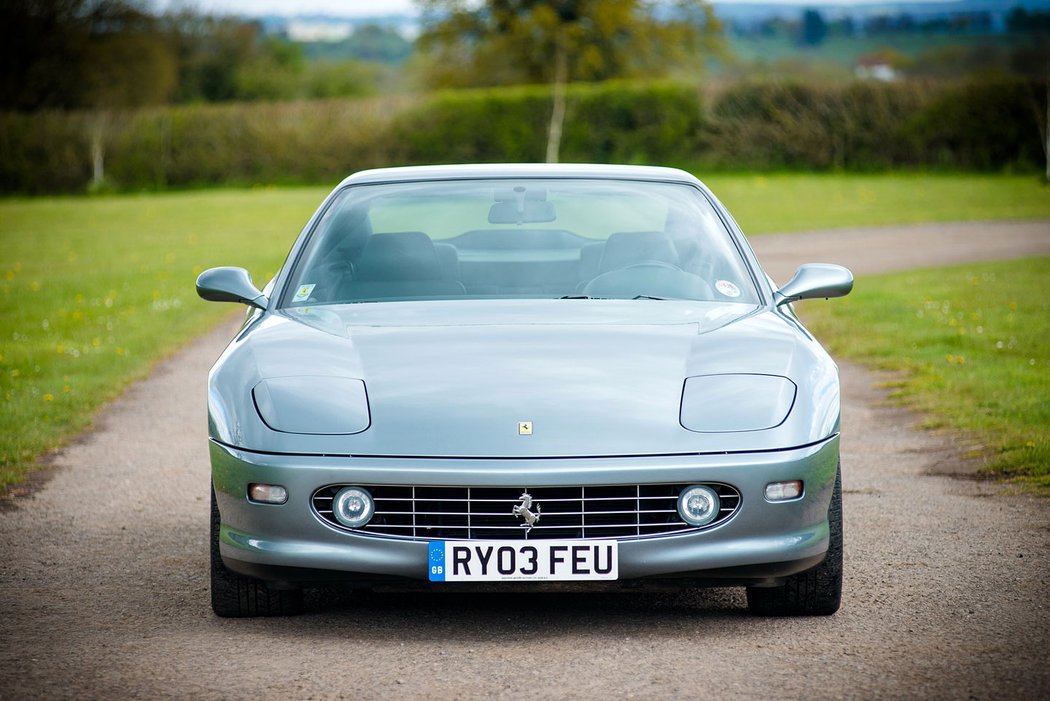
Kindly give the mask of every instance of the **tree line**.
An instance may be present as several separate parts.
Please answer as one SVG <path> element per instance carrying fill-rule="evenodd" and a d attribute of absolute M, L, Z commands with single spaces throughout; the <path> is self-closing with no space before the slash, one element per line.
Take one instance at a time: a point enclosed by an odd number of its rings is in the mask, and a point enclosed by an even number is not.
<path fill-rule="evenodd" d="M 30 111 L 45 109 L 81 109 L 102 112 L 149 105 L 206 101 L 332 97 L 366 93 L 375 80 L 374 70 L 358 62 L 306 61 L 302 47 L 265 34 L 258 23 L 181 11 L 154 16 L 133 0 L 6 0 L 0 9 L 0 110 Z M 418 0 L 424 29 L 419 41 L 419 73 L 427 87 L 462 87 L 546 83 L 553 87 L 554 101 L 548 128 L 547 160 L 557 161 L 565 106 L 565 87 L 569 82 L 662 77 L 675 70 L 700 73 L 707 57 L 721 50 L 721 28 L 705 0 L 488 0 L 482 3 L 459 0 Z M 96 120 L 96 145 L 99 149 L 105 124 Z M 101 151 L 95 169 L 101 174 Z"/>
<path fill-rule="evenodd" d="M 4 0 L 0 5 L 0 110 L 31 111 L 50 109 L 108 110 L 161 104 L 266 99 L 272 100 L 357 95 L 371 92 L 377 69 L 359 61 L 306 60 L 302 47 L 265 34 L 260 24 L 229 17 L 204 15 L 185 10 L 156 15 L 134 0 Z"/>
<path fill-rule="evenodd" d="M 83 182 L 83 155 L 89 154 L 91 188 L 101 188 L 112 182 L 169 184 L 211 181 L 192 168 L 180 174 L 188 153 L 182 146 L 234 114 L 227 152 L 245 161 L 253 151 L 265 157 L 262 166 L 243 169 L 248 180 L 263 177 L 280 153 L 308 161 L 305 148 L 284 148 L 295 139 L 278 139 L 271 150 L 249 145 L 272 133 L 286 115 L 301 123 L 314 111 L 332 119 L 305 132 L 314 141 L 324 132 L 345 133 L 350 123 L 365 141 L 361 151 L 403 162 L 451 157 L 432 151 L 432 138 L 456 146 L 464 159 L 491 157 L 484 147 L 527 133 L 531 145 L 541 123 L 545 137 L 542 159 L 559 161 L 565 133 L 567 155 L 592 159 L 667 160 L 663 150 L 629 136 L 650 129 L 663 134 L 662 123 L 703 124 L 705 129 L 684 126 L 685 132 L 704 135 L 695 152 L 721 164 L 721 150 L 703 144 L 735 144 L 727 154 L 738 166 L 829 167 L 882 167 L 882 160 L 857 146 L 868 143 L 859 135 L 877 132 L 874 112 L 885 107 L 894 143 L 903 144 L 903 164 L 923 134 L 938 150 L 928 150 L 916 163 L 960 167 L 1008 167 L 1031 163 L 1031 154 L 1016 149 L 1030 137 L 993 138 L 986 124 L 1012 127 L 1035 116 L 1047 144 L 1043 105 L 1028 87 L 995 94 L 1025 108 L 1004 118 L 983 119 L 966 131 L 1004 146 L 998 151 L 966 146 L 968 137 L 901 120 L 917 109 L 907 98 L 842 112 L 866 127 L 846 140 L 842 130 L 814 117 L 840 98 L 819 85 L 750 90 L 743 83 L 739 99 L 721 98 L 706 115 L 691 114 L 701 106 L 657 91 L 633 102 L 654 111 L 626 110 L 623 122 L 593 143 L 577 133 L 617 110 L 622 89 L 607 81 L 628 79 L 641 87 L 668 76 L 687 92 L 701 86 L 709 60 L 726 52 L 722 28 L 706 0 L 418 0 L 422 29 L 410 66 L 426 89 L 534 85 L 540 92 L 518 101 L 513 92 L 476 95 L 455 107 L 455 116 L 438 134 L 432 130 L 442 99 L 427 100 L 411 130 L 364 128 L 363 122 L 391 123 L 392 110 L 384 106 L 347 119 L 347 105 L 293 106 L 288 109 L 136 110 L 145 106 L 357 95 L 368 90 L 368 70 L 358 64 L 306 59 L 303 48 L 265 32 L 259 23 L 182 11 L 153 15 L 140 0 L 5 0 L 0 3 L 0 115 L 5 139 L 0 139 L 0 160 L 10 164 L 6 187 L 16 190 L 48 190 L 38 176 L 46 171 L 64 182 Z M 856 96 L 915 95 L 929 91 L 922 85 L 902 87 L 901 92 L 869 93 L 843 85 L 844 104 L 854 104 Z M 573 108 L 567 95 L 573 84 L 611 87 Z M 796 136 L 773 158 L 756 154 L 745 159 L 748 148 L 764 148 L 786 133 Z M 315 155 L 327 165 L 319 171 L 306 162 L 305 179 L 342 166 L 327 149 Z M 975 99 L 962 95 L 949 104 L 976 108 L 988 95 Z M 494 150 L 540 160 L 533 147 Z M 427 136 L 413 153 L 397 151 L 419 133 Z M 486 115 L 469 130 L 462 128 L 466 111 Z M 965 123 L 970 111 L 946 116 L 950 124 Z M 153 148 L 156 156 L 143 165 L 134 159 Z M 475 136 L 484 140 L 473 152 L 462 145 Z M 795 155 L 791 145 L 806 142 L 808 156 Z M 159 166 L 161 174 L 130 175 Z M 599 105 L 584 118 L 582 104 Z M 511 102 L 523 111 L 510 119 Z M 236 172 L 225 163 L 215 174 Z M 1017 133 L 1037 134 L 1030 124 Z M 202 141 L 212 150 L 219 137 Z M 814 112 L 798 106 L 813 101 Z M 811 152 L 828 152 L 815 162 Z M 683 140 L 675 153 L 688 153 Z M 834 149 L 815 148 L 826 140 Z"/>
<path fill-rule="evenodd" d="M 699 170 L 756 170 L 879 171 L 902 168 L 1038 172 L 1044 159 L 1040 136 L 1045 84 L 1035 81 L 1001 79 L 973 84 L 943 84 L 858 82 L 843 84 L 740 83 L 699 91 L 695 84 L 657 81 L 574 83 L 568 86 L 561 156 L 575 162 L 668 164 Z M 238 184 L 331 183 L 356 170 L 393 164 L 536 161 L 544 159 L 553 94 L 547 85 L 440 91 L 419 96 L 315 101 L 185 105 L 132 111 L 104 134 L 106 188 L 133 190 Z M 83 192 L 95 165 L 89 142 L 90 115 L 80 112 L 50 112 L 33 114 L 0 113 L 0 193 Z"/>
<path fill-rule="evenodd" d="M 266 32 L 260 22 L 201 14 L 186 10 L 153 14 L 143 0 L 4 0 L 0 5 L 0 110 L 109 109 L 161 104 L 263 99 L 273 100 L 358 95 L 374 90 L 380 69 L 377 62 L 338 59 L 324 45 L 300 45 Z M 669 4 L 643 0 L 492 0 L 468 3 L 457 0 L 419 0 L 423 29 L 414 66 L 418 84 L 429 88 L 553 82 L 562 64 L 566 81 L 663 76 L 680 65 L 702 66 L 702 57 L 714 49 L 721 28 L 703 0 L 675 0 Z M 357 39 L 370 57 L 404 59 L 404 48 L 392 45 L 382 29 L 365 27 Z"/>

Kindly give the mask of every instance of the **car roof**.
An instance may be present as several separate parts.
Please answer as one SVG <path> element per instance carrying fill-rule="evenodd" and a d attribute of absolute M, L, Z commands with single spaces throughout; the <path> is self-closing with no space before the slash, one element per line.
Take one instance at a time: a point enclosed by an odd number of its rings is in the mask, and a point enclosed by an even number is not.
<path fill-rule="evenodd" d="M 516 178 L 587 178 L 676 182 L 697 185 L 701 184 L 692 174 L 674 168 L 647 166 L 590 164 L 465 164 L 459 165 L 412 166 L 364 170 L 347 177 L 339 186 L 388 182 L 431 181 L 461 179 Z"/>

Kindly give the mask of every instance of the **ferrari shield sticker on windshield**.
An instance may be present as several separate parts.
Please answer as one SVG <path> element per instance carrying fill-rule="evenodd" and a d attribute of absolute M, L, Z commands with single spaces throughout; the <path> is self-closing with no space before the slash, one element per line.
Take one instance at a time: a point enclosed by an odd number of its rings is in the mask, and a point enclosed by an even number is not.
<path fill-rule="evenodd" d="M 306 301 L 309 297 L 316 285 L 314 284 L 306 284 L 300 286 L 293 298 L 293 302 L 299 302 Z"/>
<path fill-rule="evenodd" d="M 740 297 L 740 291 L 738 287 L 730 281 L 724 280 L 718 280 L 715 285 L 716 290 L 723 295 L 728 297 L 735 298 Z"/>

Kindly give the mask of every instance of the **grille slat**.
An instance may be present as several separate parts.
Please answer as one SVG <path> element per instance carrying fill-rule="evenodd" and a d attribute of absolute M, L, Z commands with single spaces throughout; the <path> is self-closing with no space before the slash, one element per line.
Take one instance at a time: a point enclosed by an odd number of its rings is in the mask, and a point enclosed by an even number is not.
<path fill-rule="evenodd" d="M 589 525 L 588 528 L 593 529 L 628 528 L 635 529 L 636 523 L 618 523 L 605 525 Z M 641 524 L 639 528 L 649 528 L 664 527 L 669 525 L 682 527 L 686 529 L 693 528 L 684 522 L 677 522 L 672 524 Z M 524 530 L 521 526 L 503 525 L 485 526 L 483 530 Z M 553 529 L 564 530 L 565 526 L 537 526 L 533 527 L 532 531 L 555 530 Z M 416 527 L 408 523 L 401 525 L 385 525 L 384 529 L 412 529 Z M 464 525 L 458 526 L 444 525 L 439 527 L 445 530 L 468 530 L 468 526 Z M 356 529 L 355 532 L 368 532 L 367 526 L 365 529 Z"/>
<path fill-rule="evenodd" d="M 631 510 L 585 511 L 555 511 L 543 512 L 547 516 L 579 516 L 586 515 L 591 516 L 601 514 L 676 514 L 678 510 L 672 509 L 663 510 L 643 510 L 639 511 Z M 446 516 L 468 515 L 475 517 L 506 517 L 506 512 L 468 512 L 452 511 L 448 512 L 428 511 L 427 515 Z M 406 511 L 381 511 L 387 516 L 409 516 L 420 512 Z M 327 510 L 317 508 L 319 513 Z M 331 513 L 331 508 L 326 511 Z"/>
<path fill-rule="evenodd" d="M 479 504 L 480 503 L 516 505 L 522 501 L 520 497 L 516 499 L 444 499 L 432 498 L 414 500 L 418 502 L 461 503 Z M 588 497 L 584 499 L 580 497 L 572 498 L 544 499 L 544 503 L 567 503 L 585 501 L 589 503 L 593 502 L 616 501 L 637 501 L 636 497 L 608 497 L 594 498 Z M 411 501 L 408 499 L 393 497 L 374 497 L 376 503 L 395 501 Z M 667 500 L 667 497 L 649 497 L 640 497 L 641 501 L 650 500 Z M 314 500 L 323 501 L 332 501 L 333 497 L 329 496 L 317 496 Z"/>
<path fill-rule="evenodd" d="M 631 485 L 509 488 L 505 487 L 437 487 L 382 485 L 361 485 L 373 495 L 376 509 L 371 521 L 360 529 L 346 529 L 337 522 L 332 513 L 333 496 L 346 484 L 332 485 L 319 489 L 312 497 L 314 511 L 323 521 L 336 528 L 359 534 L 421 540 L 499 539 L 503 540 L 612 538 L 628 540 L 703 530 L 725 522 L 740 508 L 741 498 L 737 489 L 726 484 L 704 483 L 719 494 L 721 505 L 717 518 L 707 526 L 696 528 L 680 520 L 677 510 L 678 495 L 688 484 Z M 540 511 L 540 518 L 531 529 L 525 528 L 522 517 L 513 516 L 512 509 L 522 503 L 522 495 L 527 492 L 532 498 L 532 512 Z"/>

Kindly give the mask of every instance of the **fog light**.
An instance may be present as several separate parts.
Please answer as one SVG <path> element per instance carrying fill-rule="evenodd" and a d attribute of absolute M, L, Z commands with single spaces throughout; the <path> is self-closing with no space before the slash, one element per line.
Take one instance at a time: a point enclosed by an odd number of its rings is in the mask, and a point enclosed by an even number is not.
<path fill-rule="evenodd" d="M 374 512 L 374 504 L 371 496 L 366 490 L 356 487 L 345 487 L 336 494 L 333 500 L 333 515 L 339 523 L 349 528 L 359 528 L 368 523 Z"/>
<path fill-rule="evenodd" d="M 792 481 L 776 482 L 768 484 L 765 488 L 765 500 L 772 502 L 777 502 L 790 500 L 798 498 L 803 494 L 803 483 L 800 479 Z"/>
<path fill-rule="evenodd" d="M 248 485 L 248 496 L 251 501 L 256 502 L 270 504 L 283 504 L 287 502 L 288 498 L 288 494 L 287 490 L 284 486 L 265 484 L 257 484 L 253 483 Z"/>
<path fill-rule="evenodd" d="M 719 512 L 719 498 L 713 489 L 705 486 L 691 486 L 682 491 L 678 500 L 678 511 L 682 519 L 687 523 L 694 526 L 703 526 L 708 524 L 716 518 Z"/>

